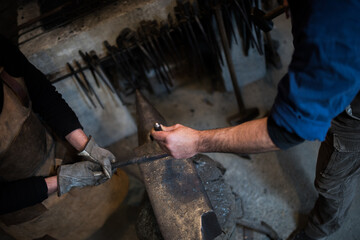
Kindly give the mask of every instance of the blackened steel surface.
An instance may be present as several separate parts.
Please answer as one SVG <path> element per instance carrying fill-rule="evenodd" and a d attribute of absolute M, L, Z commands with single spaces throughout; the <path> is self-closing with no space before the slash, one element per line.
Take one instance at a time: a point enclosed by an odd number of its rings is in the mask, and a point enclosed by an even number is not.
<path fill-rule="evenodd" d="M 193 163 L 191 159 L 165 159 L 159 161 L 144 163 L 139 166 L 142 173 L 146 189 L 158 223 L 164 239 L 174 240 L 179 239 L 212 239 L 221 233 L 221 229 L 217 219 L 214 214 L 213 210 L 207 195 Z M 165 120 L 137 90 L 136 94 L 137 102 L 138 130 L 139 145 L 147 144 L 151 144 L 151 154 L 155 155 L 163 152 L 157 144 L 151 140 L 149 133 L 155 122 L 166 125 Z M 201 223 L 206 221 L 206 225 Z"/>
<path fill-rule="evenodd" d="M 235 240 L 242 236 L 242 231 L 238 231 L 237 226 L 237 221 L 243 214 L 242 205 L 242 201 L 237 195 L 233 193 L 231 187 L 225 181 L 224 176 L 226 169 L 220 164 L 207 156 L 202 154 L 199 154 L 190 159 L 192 160 L 206 192 L 216 214 L 218 223 L 219 223 L 223 232 L 221 235 L 215 238 L 217 240 Z M 146 204 L 142 209 L 139 216 L 135 227 L 139 240 L 164 240 L 160 233 L 160 229 L 155 218 L 151 205 L 145 200 Z M 204 222 L 210 219 L 203 218 Z M 216 229 L 216 225 L 215 227 L 212 229 Z"/>

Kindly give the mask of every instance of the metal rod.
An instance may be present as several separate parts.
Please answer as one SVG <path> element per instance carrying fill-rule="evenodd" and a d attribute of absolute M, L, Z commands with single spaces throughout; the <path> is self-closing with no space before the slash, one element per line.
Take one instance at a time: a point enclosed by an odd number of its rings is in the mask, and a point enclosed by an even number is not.
<path fill-rule="evenodd" d="M 124 167 L 129 165 L 138 164 L 155 161 L 158 160 L 168 160 L 174 158 L 166 154 L 157 154 L 159 155 L 147 156 L 135 158 L 125 162 L 116 162 L 111 164 L 113 170 L 114 169 Z"/>
<path fill-rule="evenodd" d="M 220 5 L 219 5 L 215 7 L 215 14 L 221 38 L 224 51 L 227 63 L 231 78 L 234 89 L 234 92 L 238 103 L 239 111 L 240 114 L 244 112 L 245 111 L 245 107 L 242 98 L 235 71 L 233 64 L 232 58 L 230 52 L 228 41 L 222 16 L 221 9 Z"/>
<path fill-rule="evenodd" d="M 90 94 L 93 94 L 97 100 L 102 109 L 106 109 L 105 108 L 100 99 L 96 93 L 87 79 L 83 71 L 80 71 L 81 74 L 86 83 L 86 84 L 88 87 Z M 77 61 L 75 61 L 75 63 L 80 70 L 81 68 L 81 66 L 79 62 Z"/>
<path fill-rule="evenodd" d="M 94 79 L 98 88 L 100 87 L 99 81 L 98 80 L 95 74 L 93 66 L 92 67 L 91 63 L 88 58 L 80 49 L 79 51 L 78 51 L 81 57 L 88 67 L 89 68 Z"/>

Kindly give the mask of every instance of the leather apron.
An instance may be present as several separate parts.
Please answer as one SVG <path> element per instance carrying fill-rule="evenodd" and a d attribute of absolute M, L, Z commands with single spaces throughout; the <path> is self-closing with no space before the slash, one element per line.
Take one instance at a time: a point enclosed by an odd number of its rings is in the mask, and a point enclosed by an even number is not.
<path fill-rule="evenodd" d="M 102 226 L 111 213 L 117 209 L 127 194 L 128 188 L 128 177 L 123 171 L 118 171 L 110 180 L 103 184 L 95 187 L 75 188 L 60 197 L 55 193 L 51 195 L 41 203 L 8 214 L 0 215 L 0 227 L 7 233 L 17 239 L 39 239 L 43 238 L 64 239 L 84 239 L 88 237 Z M 56 174 L 56 163 L 55 150 L 59 145 L 50 135 L 31 109 L 31 102 L 28 108 L 23 106 L 15 94 L 7 85 L 3 83 L 4 99 L 3 109 L 0 115 L 0 181 L 13 181 L 34 176 L 51 176 Z M 23 78 L 13 78 L 26 90 Z"/>

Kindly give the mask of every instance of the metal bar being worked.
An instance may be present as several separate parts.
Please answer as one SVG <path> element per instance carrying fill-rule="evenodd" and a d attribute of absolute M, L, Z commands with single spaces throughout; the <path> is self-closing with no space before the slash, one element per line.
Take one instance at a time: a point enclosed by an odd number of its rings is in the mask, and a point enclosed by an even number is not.
<path fill-rule="evenodd" d="M 158 160 L 164 160 L 172 158 L 167 154 L 160 154 L 158 155 L 151 156 L 147 156 L 137 157 L 132 159 L 125 162 L 116 162 L 111 164 L 113 170 L 114 169 L 124 167 L 130 165 L 137 164 L 141 164 L 146 162 L 150 162 Z"/>
<path fill-rule="evenodd" d="M 144 181 L 145 186 L 158 224 L 162 235 L 165 240 L 182 239 L 213 239 L 222 233 L 222 231 L 204 188 L 191 159 L 174 159 L 170 157 L 157 161 L 147 162 L 139 165 Z M 154 123 L 160 123 L 166 125 L 165 120 L 147 100 L 143 97 L 139 91 L 136 91 L 136 104 L 137 110 L 139 150 L 135 151 L 137 156 L 155 155 L 164 153 L 157 143 L 151 139 L 149 132 L 153 127 Z"/>

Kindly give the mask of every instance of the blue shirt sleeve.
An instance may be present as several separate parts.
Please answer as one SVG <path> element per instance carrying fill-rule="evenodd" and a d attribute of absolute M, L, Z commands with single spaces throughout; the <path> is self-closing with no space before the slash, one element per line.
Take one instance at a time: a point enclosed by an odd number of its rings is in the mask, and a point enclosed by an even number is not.
<path fill-rule="evenodd" d="M 360 1 L 313 0 L 309 1 L 294 1 L 290 2 L 293 26 L 294 45 L 295 49 L 288 72 L 279 83 L 277 97 L 270 113 L 276 124 L 284 128 L 290 133 L 294 133 L 306 140 L 324 140 L 332 119 L 344 110 L 354 98 L 360 89 L 360 22 L 359 18 L 360 6 Z"/>

